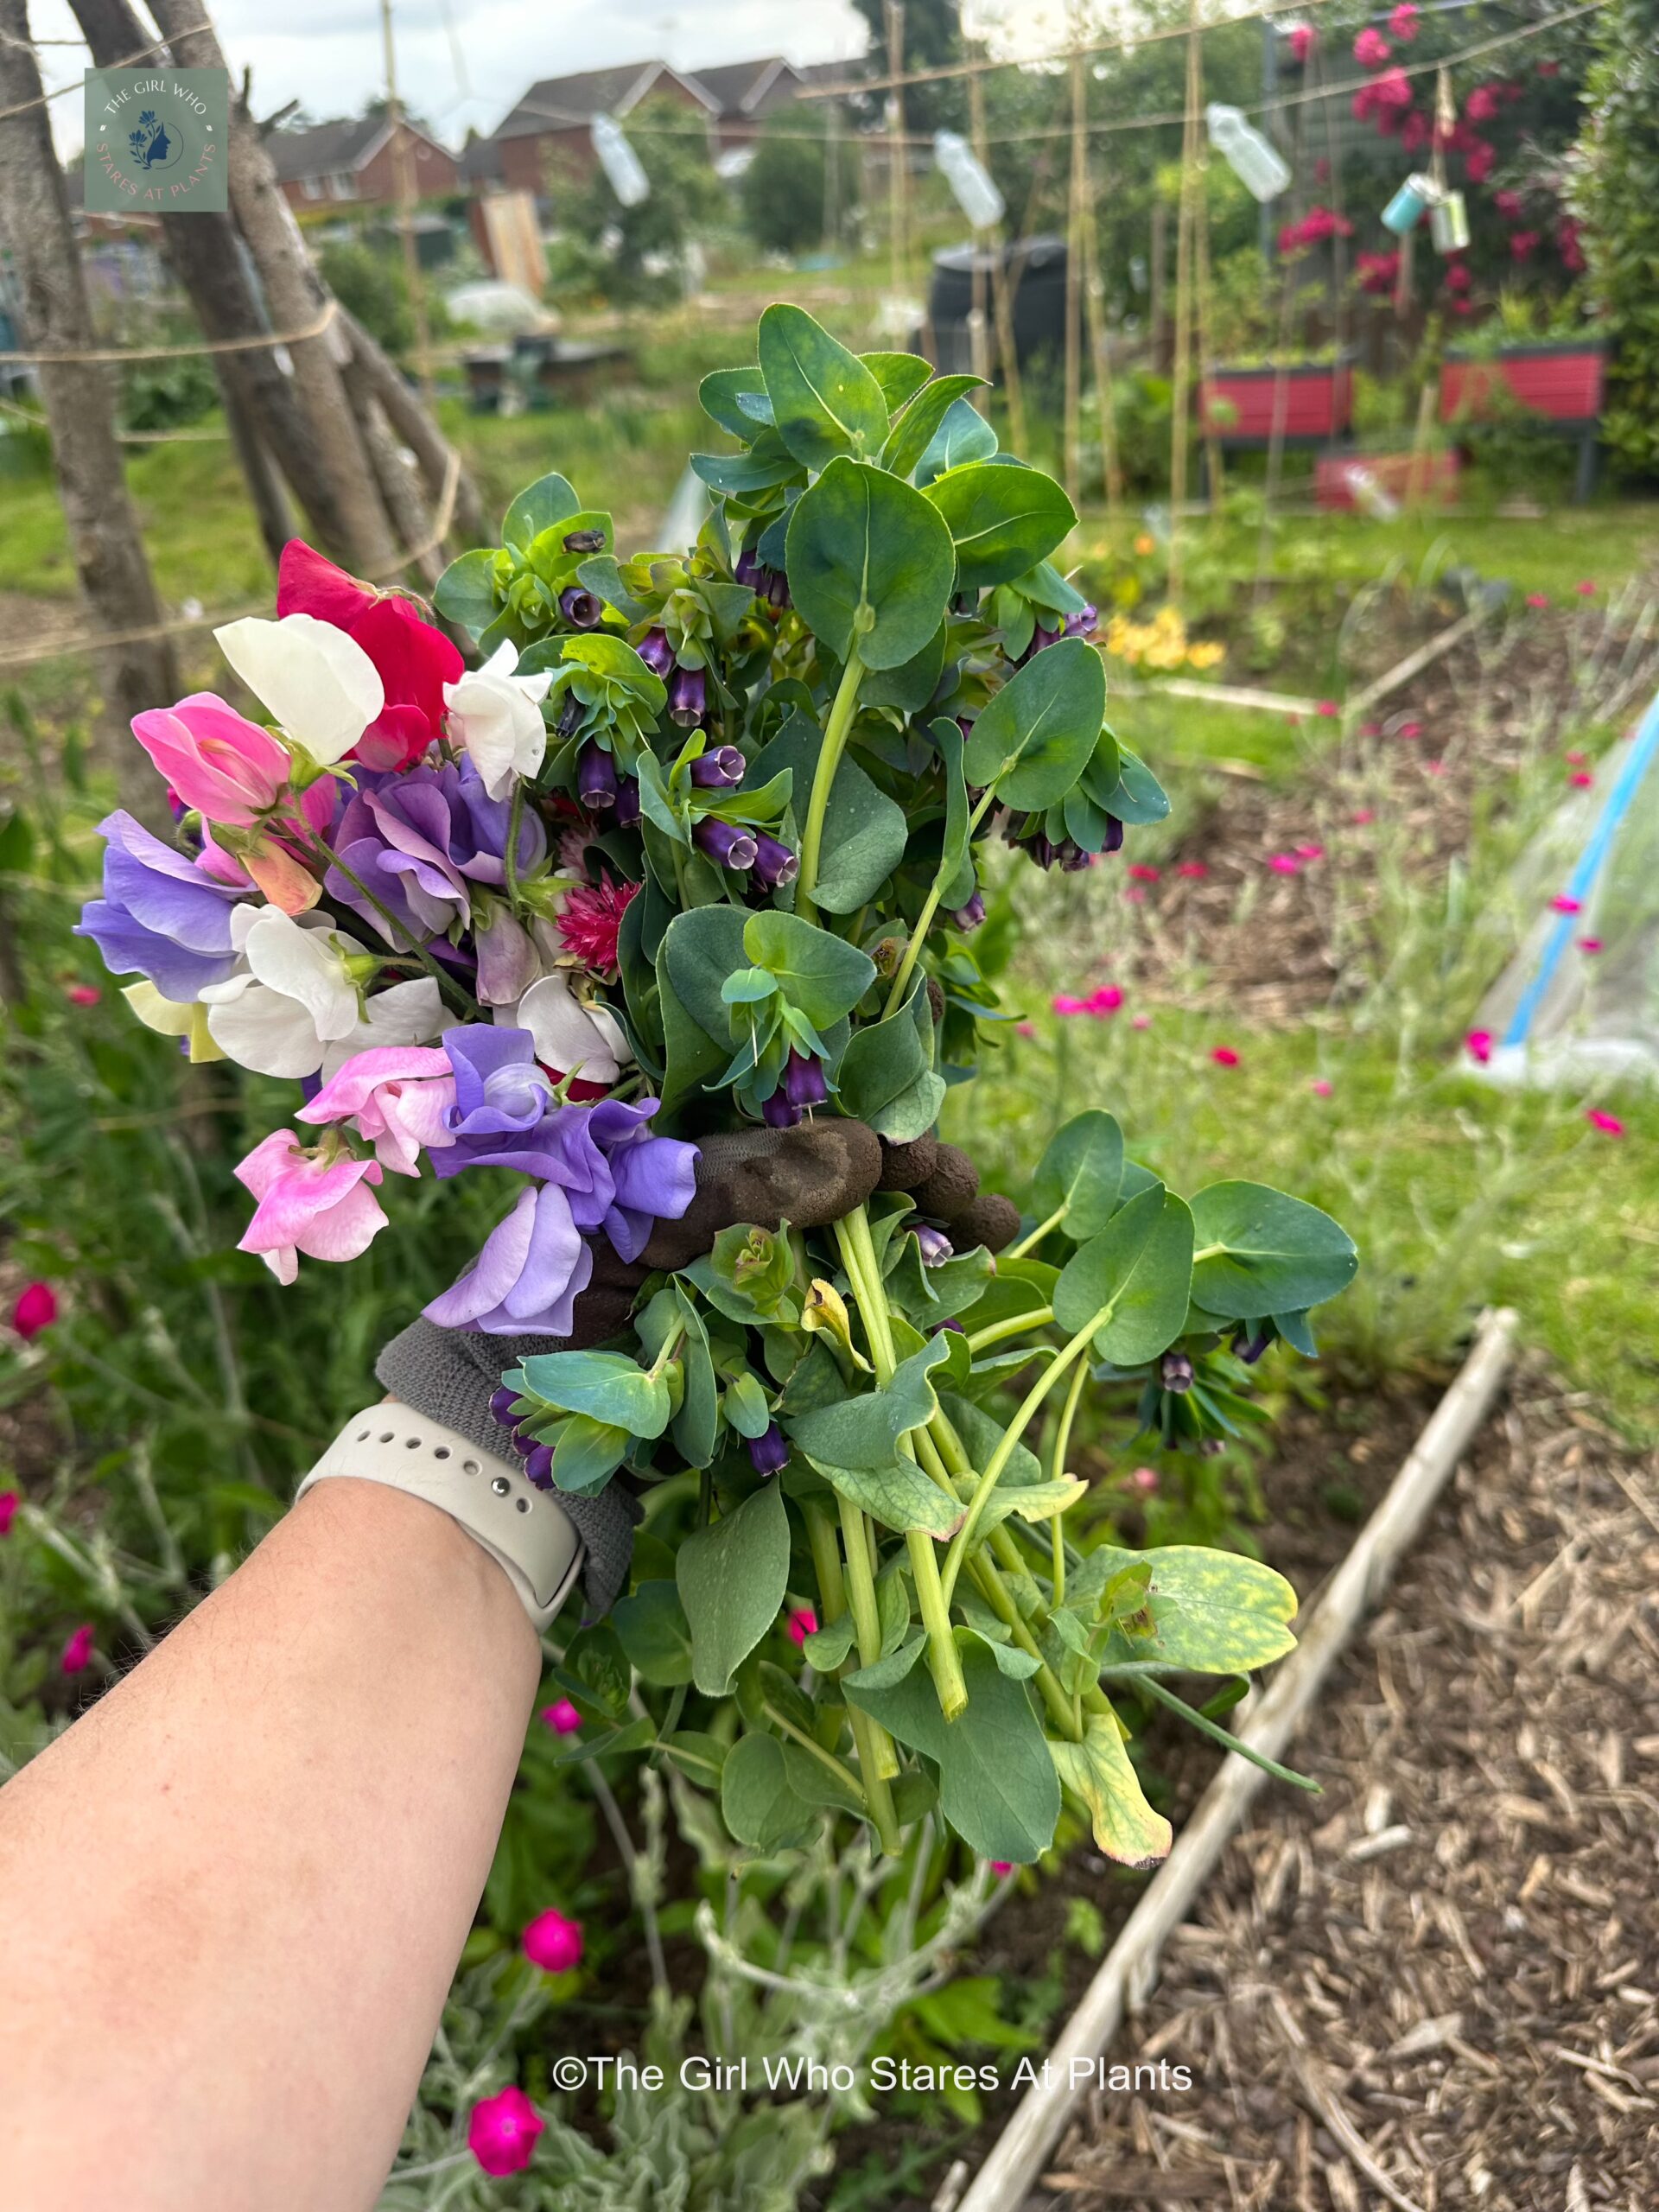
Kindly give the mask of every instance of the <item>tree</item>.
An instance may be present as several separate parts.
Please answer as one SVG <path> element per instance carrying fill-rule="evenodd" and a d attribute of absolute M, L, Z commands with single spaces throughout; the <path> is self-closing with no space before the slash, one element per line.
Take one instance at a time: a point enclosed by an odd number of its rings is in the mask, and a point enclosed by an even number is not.
<path fill-rule="evenodd" d="M 648 197 L 633 207 L 623 208 L 601 168 L 580 169 L 556 156 L 548 188 L 572 241 L 593 263 L 592 274 L 601 288 L 620 298 L 647 297 L 661 278 L 651 264 L 679 264 L 696 230 L 718 216 L 725 205 L 723 189 L 712 167 L 709 143 L 698 111 L 665 94 L 649 97 L 626 116 L 623 127 L 651 185 Z M 615 236 L 614 249 L 599 261 L 601 241 L 608 232 Z"/>
<path fill-rule="evenodd" d="M 769 120 L 741 180 L 741 196 L 746 225 L 760 249 L 794 255 L 841 240 L 856 208 L 859 164 L 842 132 L 834 129 L 822 103 L 810 107 L 788 109 Z"/>
<path fill-rule="evenodd" d="M 946 66 L 963 58 L 963 45 L 959 0 L 904 0 L 902 67 L 906 73 Z M 961 86 L 947 79 L 943 85 L 906 87 L 905 95 L 906 127 L 924 133 L 942 127 L 960 127 Z M 887 34 L 885 0 L 855 0 L 855 5 L 870 27 L 869 59 L 878 77 L 887 75 Z"/>
<path fill-rule="evenodd" d="M 1571 203 L 1584 226 L 1592 293 L 1599 303 L 1615 349 L 1604 434 L 1623 463 L 1638 475 L 1659 475 L 1659 0 L 1610 0 L 1597 22 L 1598 54 L 1586 81 L 1586 118 L 1572 180 Z"/>

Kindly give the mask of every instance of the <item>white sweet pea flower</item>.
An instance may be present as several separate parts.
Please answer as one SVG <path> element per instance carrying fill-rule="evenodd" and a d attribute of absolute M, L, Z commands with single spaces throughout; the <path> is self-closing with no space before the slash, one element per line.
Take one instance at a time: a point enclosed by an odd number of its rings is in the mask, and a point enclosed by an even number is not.
<path fill-rule="evenodd" d="M 498 1007 L 494 1017 L 499 1025 L 527 1029 L 532 1036 L 537 1059 L 563 1076 L 578 1075 L 585 1081 L 601 1085 L 612 1084 L 633 1057 L 622 1027 L 607 1008 L 599 1005 L 584 1005 L 575 996 L 568 974 L 556 970 L 536 981 L 514 1006 Z"/>
<path fill-rule="evenodd" d="M 366 652 L 348 633 L 306 613 L 296 613 L 275 620 L 245 617 L 213 632 L 228 664 L 263 702 L 277 724 L 321 766 L 333 765 L 355 747 L 385 708 L 382 678 Z"/>
<path fill-rule="evenodd" d="M 326 1078 L 355 1052 L 375 1046 L 426 1043 L 439 1033 L 446 1018 L 436 982 L 429 976 L 398 984 L 365 999 L 351 963 L 375 960 L 360 944 L 314 912 L 296 919 L 275 907 L 242 908 L 232 914 L 232 944 L 242 963 L 238 974 L 201 990 L 208 1033 L 226 1057 L 258 1072 L 294 1079 L 320 1073 Z"/>
<path fill-rule="evenodd" d="M 481 670 L 466 672 L 458 682 L 443 685 L 450 735 L 463 747 L 477 768 L 489 798 L 499 801 L 507 796 L 513 779 L 534 777 L 544 757 L 547 734 L 539 707 L 552 681 L 552 671 L 520 676 L 514 674 L 518 652 L 510 641 L 501 645 Z"/>

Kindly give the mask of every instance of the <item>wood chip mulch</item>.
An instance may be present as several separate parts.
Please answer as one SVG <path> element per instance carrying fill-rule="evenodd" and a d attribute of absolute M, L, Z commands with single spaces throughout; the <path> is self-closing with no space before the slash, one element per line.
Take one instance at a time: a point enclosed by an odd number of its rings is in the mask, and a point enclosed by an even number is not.
<path fill-rule="evenodd" d="M 1195 1918 L 1171 1941 L 1160 1987 L 1111 2054 L 1116 2062 L 1192 2069 L 1192 2091 L 1096 2097 L 1055 2154 L 1033 2208 L 1230 2206 L 1236 2212 L 1438 2212 L 1470 2206 L 1489 2212 L 1650 2212 L 1659 2202 L 1659 1458 L 1633 1455 L 1590 1409 L 1531 1366 L 1482 1437 L 1366 1635 L 1344 1657 L 1291 1757 L 1324 1784 L 1317 1799 L 1271 1789 L 1227 1853 Z"/>

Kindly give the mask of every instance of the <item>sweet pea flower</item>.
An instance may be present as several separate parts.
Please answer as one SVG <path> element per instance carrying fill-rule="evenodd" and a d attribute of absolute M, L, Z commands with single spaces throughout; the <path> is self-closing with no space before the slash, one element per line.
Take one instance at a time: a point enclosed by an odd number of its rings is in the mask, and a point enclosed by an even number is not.
<path fill-rule="evenodd" d="M 582 1725 L 581 1715 L 576 1707 L 569 1698 L 563 1698 L 540 1710 L 538 1719 L 555 1733 L 563 1736 L 571 1736 L 579 1732 Z"/>
<path fill-rule="evenodd" d="M 552 671 L 523 676 L 516 675 L 517 650 L 510 641 L 502 644 L 480 671 L 462 673 L 458 681 L 444 683 L 442 696 L 448 710 L 450 735 L 461 745 L 478 771 L 486 795 L 494 801 L 509 798 L 514 779 L 533 779 L 545 755 L 546 728 L 539 707 L 552 682 Z"/>
<path fill-rule="evenodd" d="M 474 2106 L 468 2118 L 467 2145 L 483 2171 L 499 2178 L 524 2170 L 534 2156 L 536 2141 L 546 2125 L 523 2091 L 513 2085 Z"/>
<path fill-rule="evenodd" d="M 237 1249 L 258 1253 L 280 1283 L 293 1283 L 300 1254 L 322 1260 L 344 1261 L 359 1257 L 387 1220 L 370 1186 L 381 1183 L 383 1172 L 378 1161 L 342 1156 L 330 1162 L 305 1154 L 294 1131 L 282 1128 L 270 1133 L 232 1172 L 257 1199 L 255 1213 Z"/>
<path fill-rule="evenodd" d="M 580 1962 L 583 1950 L 583 1936 L 581 1923 L 550 1909 L 539 1915 L 524 1930 L 521 1942 L 527 1959 L 543 1971 L 555 1974 L 570 1971 Z"/>
<path fill-rule="evenodd" d="M 598 1001 L 579 999 L 568 973 L 556 970 L 535 981 L 516 1003 L 497 1007 L 496 1020 L 506 1027 L 528 1031 L 534 1040 L 536 1058 L 563 1077 L 580 1074 L 586 1082 L 602 1087 L 612 1085 L 633 1056 L 625 1032 L 615 1016 Z"/>
<path fill-rule="evenodd" d="M 186 809 L 200 810 L 211 823 L 247 828 L 276 805 L 288 785 L 293 763 L 288 752 L 270 733 L 250 722 L 213 693 L 195 693 L 181 699 L 173 708 L 149 709 L 132 719 L 133 734 Z"/>
<path fill-rule="evenodd" d="M 455 1142 L 446 1120 L 454 1101 L 454 1080 L 447 1055 L 440 1049 L 410 1046 L 366 1050 L 349 1058 L 313 1098 L 297 1109 L 296 1119 L 314 1126 L 351 1120 L 360 1135 L 373 1143 L 377 1160 L 385 1169 L 416 1177 L 419 1151 L 445 1149 Z"/>
<path fill-rule="evenodd" d="M 786 1631 L 790 1638 L 798 1647 L 803 1647 L 807 1637 L 818 1631 L 818 1622 L 815 1610 L 809 1605 L 790 1612 L 786 1624 Z"/>
<path fill-rule="evenodd" d="M 92 1624 L 84 1624 L 75 1629 L 66 1643 L 60 1658 L 60 1672 L 66 1676 L 73 1676 L 84 1671 L 89 1664 L 93 1648 L 95 1631 Z"/>
<path fill-rule="evenodd" d="M 505 889 L 505 851 L 511 823 L 510 803 L 489 798 L 474 762 L 467 758 L 460 763 L 416 766 L 404 774 L 365 784 L 347 801 L 332 839 L 340 865 L 325 877 L 325 888 L 389 941 L 402 943 L 397 931 L 429 939 L 473 920 L 475 893 Z M 539 864 L 546 851 L 545 830 L 533 810 L 525 809 L 519 824 L 515 867 L 522 877 Z M 359 883 L 372 893 L 398 925 L 395 930 L 359 887 Z"/>
<path fill-rule="evenodd" d="M 436 1325 L 495 1335 L 538 1334 L 570 1335 L 575 1300 L 591 1279 L 594 1253 L 577 1230 L 565 1190 L 551 1181 L 525 1187 L 504 1220 L 492 1231 L 474 1262 L 451 1288 L 428 1304 L 423 1312 Z"/>
<path fill-rule="evenodd" d="M 385 687 L 372 659 L 347 632 L 308 613 L 293 613 L 274 620 L 249 616 L 216 629 L 213 634 L 227 662 L 286 733 L 319 766 L 335 764 L 356 747 L 385 706 Z"/>
<path fill-rule="evenodd" d="M 10 1325 L 15 1332 L 27 1343 L 56 1321 L 59 1316 L 59 1301 L 52 1285 L 36 1279 L 26 1285 L 15 1301 L 10 1316 Z"/>
<path fill-rule="evenodd" d="M 104 897 L 87 903 L 73 933 L 93 939 L 111 974 L 139 973 L 155 983 L 164 997 L 184 1003 L 195 1000 L 203 986 L 226 980 L 236 967 L 231 916 L 238 894 L 202 872 L 186 856 L 162 842 L 128 813 L 118 810 L 98 824 L 107 842 L 104 860 Z"/>
<path fill-rule="evenodd" d="M 1479 1065 L 1484 1065 L 1490 1063 L 1493 1048 L 1494 1039 L 1491 1033 L 1482 1028 L 1468 1032 L 1465 1040 L 1465 1047 L 1471 1058 Z"/>
<path fill-rule="evenodd" d="M 436 1034 L 445 1017 L 436 980 L 424 976 L 363 998 L 353 964 L 373 961 L 362 945 L 315 915 L 296 920 L 276 908 L 240 908 L 233 916 L 233 940 L 244 963 L 242 971 L 200 990 L 209 1033 L 225 1055 L 258 1072 L 282 1077 L 331 1076 L 355 1053 L 371 1047 L 427 1043 Z"/>
<path fill-rule="evenodd" d="M 1592 1126 L 1603 1134 L 1613 1138 L 1622 1138 L 1625 1134 L 1625 1126 L 1619 1118 L 1606 1111 L 1594 1108 L 1586 1109 L 1586 1117 Z"/>
<path fill-rule="evenodd" d="M 346 633 L 366 655 L 380 680 L 385 702 L 354 748 L 355 757 L 373 769 L 404 768 L 417 760 L 442 728 L 446 686 L 461 679 L 466 664 L 452 640 L 424 616 L 417 603 L 399 592 L 383 592 L 348 575 L 299 540 L 285 545 L 279 566 L 276 612 L 279 618 L 304 613 Z"/>
<path fill-rule="evenodd" d="M 1234 1048 L 1224 1046 L 1217 1046 L 1211 1050 L 1211 1058 L 1216 1065 L 1227 1068 L 1233 1068 L 1241 1065 L 1241 1054 Z"/>
<path fill-rule="evenodd" d="M 22 1502 L 20 1494 L 13 1489 L 0 1492 L 0 1539 L 9 1535 Z"/>

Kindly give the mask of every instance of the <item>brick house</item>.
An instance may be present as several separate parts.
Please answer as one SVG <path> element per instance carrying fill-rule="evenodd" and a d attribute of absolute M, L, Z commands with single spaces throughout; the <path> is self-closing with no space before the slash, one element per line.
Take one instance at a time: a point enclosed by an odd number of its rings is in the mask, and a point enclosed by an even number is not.
<path fill-rule="evenodd" d="M 722 152 L 747 144 L 758 136 L 768 115 L 795 100 L 806 80 L 804 73 L 782 57 L 772 56 L 758 60 L 698 69 L 693 80 L 715 99 L 715 133 Z"/>
<path fill-rule="evenodd" d="M 368 206 L 395 206 L 398 200 L 398 179 L 391 127 L 385 115 L 372 115 L 301 128 L 270 130 L 265 141 L 283 194 L 296 211 L 321 209 L 334 202 Z M 416 125 L 405 122 L 411 143 L 415 194 L 417 200 L 453 193 L 461 188 L 461 168 L 451 152 Z"/>

